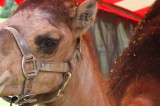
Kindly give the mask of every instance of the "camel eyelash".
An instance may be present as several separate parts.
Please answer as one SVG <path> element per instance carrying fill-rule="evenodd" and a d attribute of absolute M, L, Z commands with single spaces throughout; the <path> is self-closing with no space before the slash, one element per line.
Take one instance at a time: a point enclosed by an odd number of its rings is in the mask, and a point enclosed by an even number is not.
<path fill-rule="evenodd" d="M 37 46 L 38 51 L 41 53 L 48 54 L 49 55 L 55 53 L 55 51 L 57 48 L 60 41 L 60 39 L 51 38 L 50 36 L 46 35 L 45 36 L 43 35 L 44 36 L 41 35 L 39 36 L 35 39 L 35 43 Z"/>

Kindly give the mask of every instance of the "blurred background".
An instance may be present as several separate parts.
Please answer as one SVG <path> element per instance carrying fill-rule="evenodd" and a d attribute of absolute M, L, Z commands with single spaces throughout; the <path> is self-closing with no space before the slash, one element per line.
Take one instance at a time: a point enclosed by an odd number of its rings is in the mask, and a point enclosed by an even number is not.
<path fill-rule="evenodd" d="M 0 6 L 0 22 L 2 22 L 11 16 L 14 10 L 18 7 L 17 3 L 16 3 L 12 0 L 7 0 L 4 2 L 6 2 L 4 7 L 2 6 Z"/>

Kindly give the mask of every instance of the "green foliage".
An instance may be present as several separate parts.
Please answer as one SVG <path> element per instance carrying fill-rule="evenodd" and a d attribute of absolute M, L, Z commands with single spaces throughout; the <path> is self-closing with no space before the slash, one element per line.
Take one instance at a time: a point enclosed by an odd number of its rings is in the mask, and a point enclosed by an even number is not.
<path fill-rule="evenodd" d="M 11 16 L 14 11 L 17 7 L 17 4 L 13 1 L 15 0 L 6 0 L 6 5 L 2 8 L 1 6 L 0 11 L 0 17 L 3 18 L 7 18 Z"/>

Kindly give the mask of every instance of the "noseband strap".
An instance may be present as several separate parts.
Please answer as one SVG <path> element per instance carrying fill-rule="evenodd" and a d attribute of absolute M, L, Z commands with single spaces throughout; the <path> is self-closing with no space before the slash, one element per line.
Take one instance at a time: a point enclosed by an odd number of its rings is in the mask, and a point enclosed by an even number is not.
<path fill-rule="evenodd" d="M 56 63 L 48 62 L 41 60 L 36 59 L 36 57 L 32 54 L 28 45 L 21 34 L 14 28 L 10 27 L 7 27 L 3 28 L 11 32 L 14 37 L 19 48 L 23 56 L 22 61 L 22 66 L 23 72 L 26 78 L 26 74 L 30 72 L 26 72 L 26 64 L 29 63 L 33 63 L 33 70 L 30 71 L 32 72 L 30 73 L 35 72 L 36 75 L 37 71 L 46 71 L 61 72 L 67 72 L 71 69 L 68 69 L 71 67 L 68 67 L 68 63 Z"/>
<path fill-rule="evenodd" d="M 57 92 L 55 97 L 51 98 L 51 99 L 46 101 L 45 103 L 52 102 L 57 98 L 64 89 L 68 82 L 71 77 L 71 72 L 70 74 L 71 68 L 71 66 L 76 62 L 82 59 L 81 51 L 80 48 L 80 44 L 78 44 L 76 51 L 72 57 L 71 60 L 65 63 L 61 63 L 49 62 L 43 60 L 39 60 L 32 54 L 28 45 L 21 34 L 14 28 L 12 27 L 4 27 L 4 29 L 8 30 L 13 36 L 14 37 L 17 44 L 22 54 L 22 70 L 25 78 L 24 87 L 22 93 L 19 97 L 19 99 L 14 103 L 22 105 L 28 103 L 36 103 L 37 100 L 36 99 L 32 99 L 37 95 L 35 95 L 31 93 L 33 81 L 35 77 L 36 77 L 38 73 L 42 71 L 46 72 L 50 72 L 63 73 L 65 77 L 64 76 L 64 81 L 61 86 Z M 33 66 L 28 68 L 28 65 Z"/>

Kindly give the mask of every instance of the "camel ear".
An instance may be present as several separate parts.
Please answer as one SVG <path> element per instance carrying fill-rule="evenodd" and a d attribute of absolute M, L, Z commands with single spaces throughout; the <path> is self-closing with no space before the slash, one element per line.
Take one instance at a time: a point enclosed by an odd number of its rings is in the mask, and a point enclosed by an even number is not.
<path fill-rule="evenodd" d="M 97 9 L 98 5 L 97 7 L 97 2 L 94 0 L 87 0 L 85 1 L 81 4 L 79 5 L 77 9 L 76 14 L 72 22 L 72 26 L 71 24 L 72 30 L 74 35 L 76 35 L 76 38 L 79 37 L 87 31 L 91 26 L 94 22 L 96 17 Z"/>

